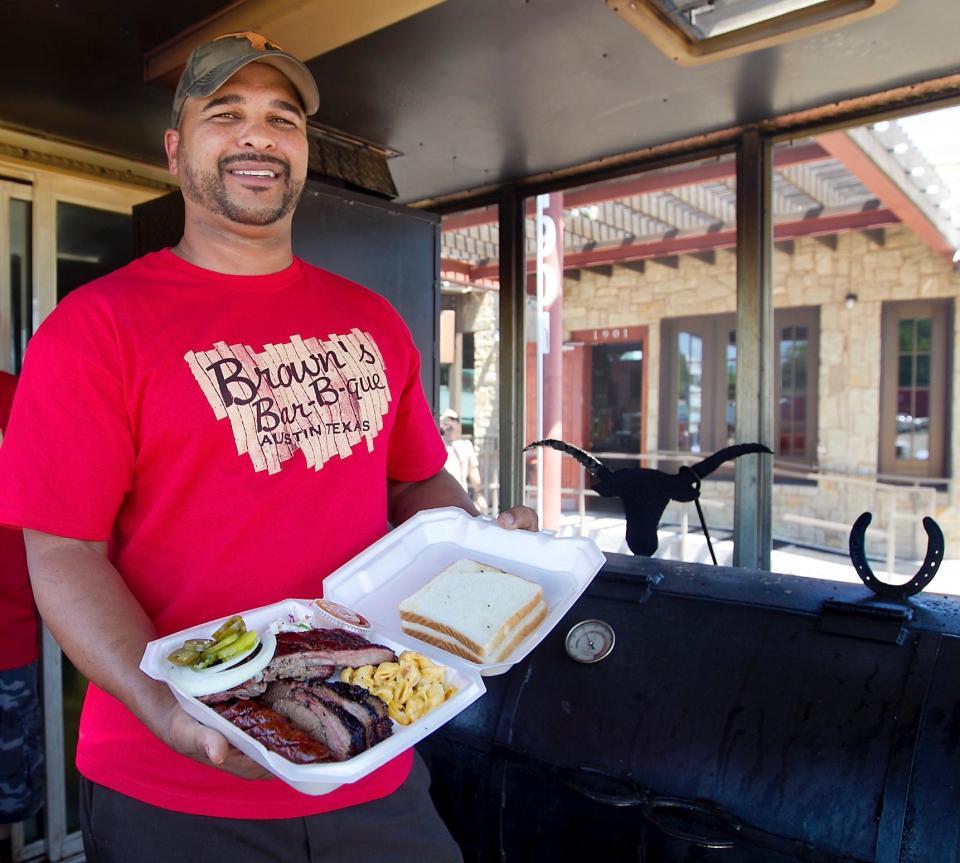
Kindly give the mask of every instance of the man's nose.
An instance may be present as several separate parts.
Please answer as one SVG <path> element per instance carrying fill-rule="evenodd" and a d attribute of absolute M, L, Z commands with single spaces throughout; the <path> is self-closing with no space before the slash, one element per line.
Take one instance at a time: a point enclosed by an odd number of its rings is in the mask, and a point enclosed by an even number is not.
<path fill-rule="evenodd" d="M 276 144 L 274 131 L 267 121 L 249 121 L 241 132 L 239 143 L 243 147 L 259 150 L 269 150 L 274 148 Z"/>

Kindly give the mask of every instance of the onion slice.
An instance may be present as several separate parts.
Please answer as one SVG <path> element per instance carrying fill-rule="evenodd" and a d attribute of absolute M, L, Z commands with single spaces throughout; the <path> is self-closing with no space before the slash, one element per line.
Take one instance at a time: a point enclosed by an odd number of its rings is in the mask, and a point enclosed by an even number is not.
<path fill-rule="evenodd" d="M 169 679 L 181 692 L 195 697 L 209 695 L 231 689 L 263 671 L 272 659 L 276 648 L 276 637 L 272 632 L 266 630 L 259 634 L 259 640 L 249 649 L 216 665 L 197 671 L 189 667 L 171 666 L 167 674 Z M 254 658 L 250 658 L 259 646 L 260 651 Z"/>

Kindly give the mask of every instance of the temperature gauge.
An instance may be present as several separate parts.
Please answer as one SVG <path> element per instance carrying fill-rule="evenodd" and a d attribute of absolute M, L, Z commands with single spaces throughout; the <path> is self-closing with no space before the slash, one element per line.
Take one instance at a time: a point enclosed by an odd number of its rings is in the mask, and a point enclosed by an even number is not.
<path fill-rule="evenodd" d="M 611 626 L 605 622 L 600 620 L 591 619 L 582 621 L 574 625 L 567 634 L 565 641 L 565 649 L 570 658 L 581 663 L 595 663 L 610 655 L 615 643 L 615 634 Z"/>

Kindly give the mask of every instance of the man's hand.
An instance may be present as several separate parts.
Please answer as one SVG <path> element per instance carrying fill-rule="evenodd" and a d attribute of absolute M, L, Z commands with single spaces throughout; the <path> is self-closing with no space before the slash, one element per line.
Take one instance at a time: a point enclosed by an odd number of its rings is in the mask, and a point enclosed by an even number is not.
<path fill-rule="evenodd" d="M 502 527 L 509 529 L 516 529 L 532 531 L 536 532 L 539 528 L 538 516 L 535 510 L 529 507 L 522 505 L 517 505 L 501 513 L 497 518 L 497 523 Z"/>
<path fill-rule="evenodd" d="M 108 558 L 106 543 L 64 538 L 27 530 L 25 536 L 31 580 L 37 603 L 45 622 L 67 656 L 86 678 L 121 702 L 160 739 L 176 751 L 200 762 L 246 778 L 261 778 L 271 775 L 228 743 L 220 733 L 195 721 L 181 708 L 166 685 L 152 679 L 138 669 L 146 642 L 156 637 L 153 625 Z"/>
<path fill-rule="evenodd" d="M 273 779 L 273 774 L 232 746 L 228 742 L 220 733 L 199 723 L 187 714 L 178 704 L 173 704 L 166 721 L 164 732 L 159 735 L 166 743 L 178 752 L 202 764 L 222 770 L 246 779 Z"/>

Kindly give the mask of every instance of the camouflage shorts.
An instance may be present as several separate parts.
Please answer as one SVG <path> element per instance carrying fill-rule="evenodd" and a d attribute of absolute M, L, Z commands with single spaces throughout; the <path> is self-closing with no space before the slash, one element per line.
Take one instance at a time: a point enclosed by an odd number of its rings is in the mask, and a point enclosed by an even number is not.
<path fill-rule="evenodd" d="M 38 663 L 33 663 L 24 667 L 0 672 L 0 823 L 16 822 L 36 814 L 43 802 L 43 754 L 41 732 L 41 714 L 38 695 Z"/>

